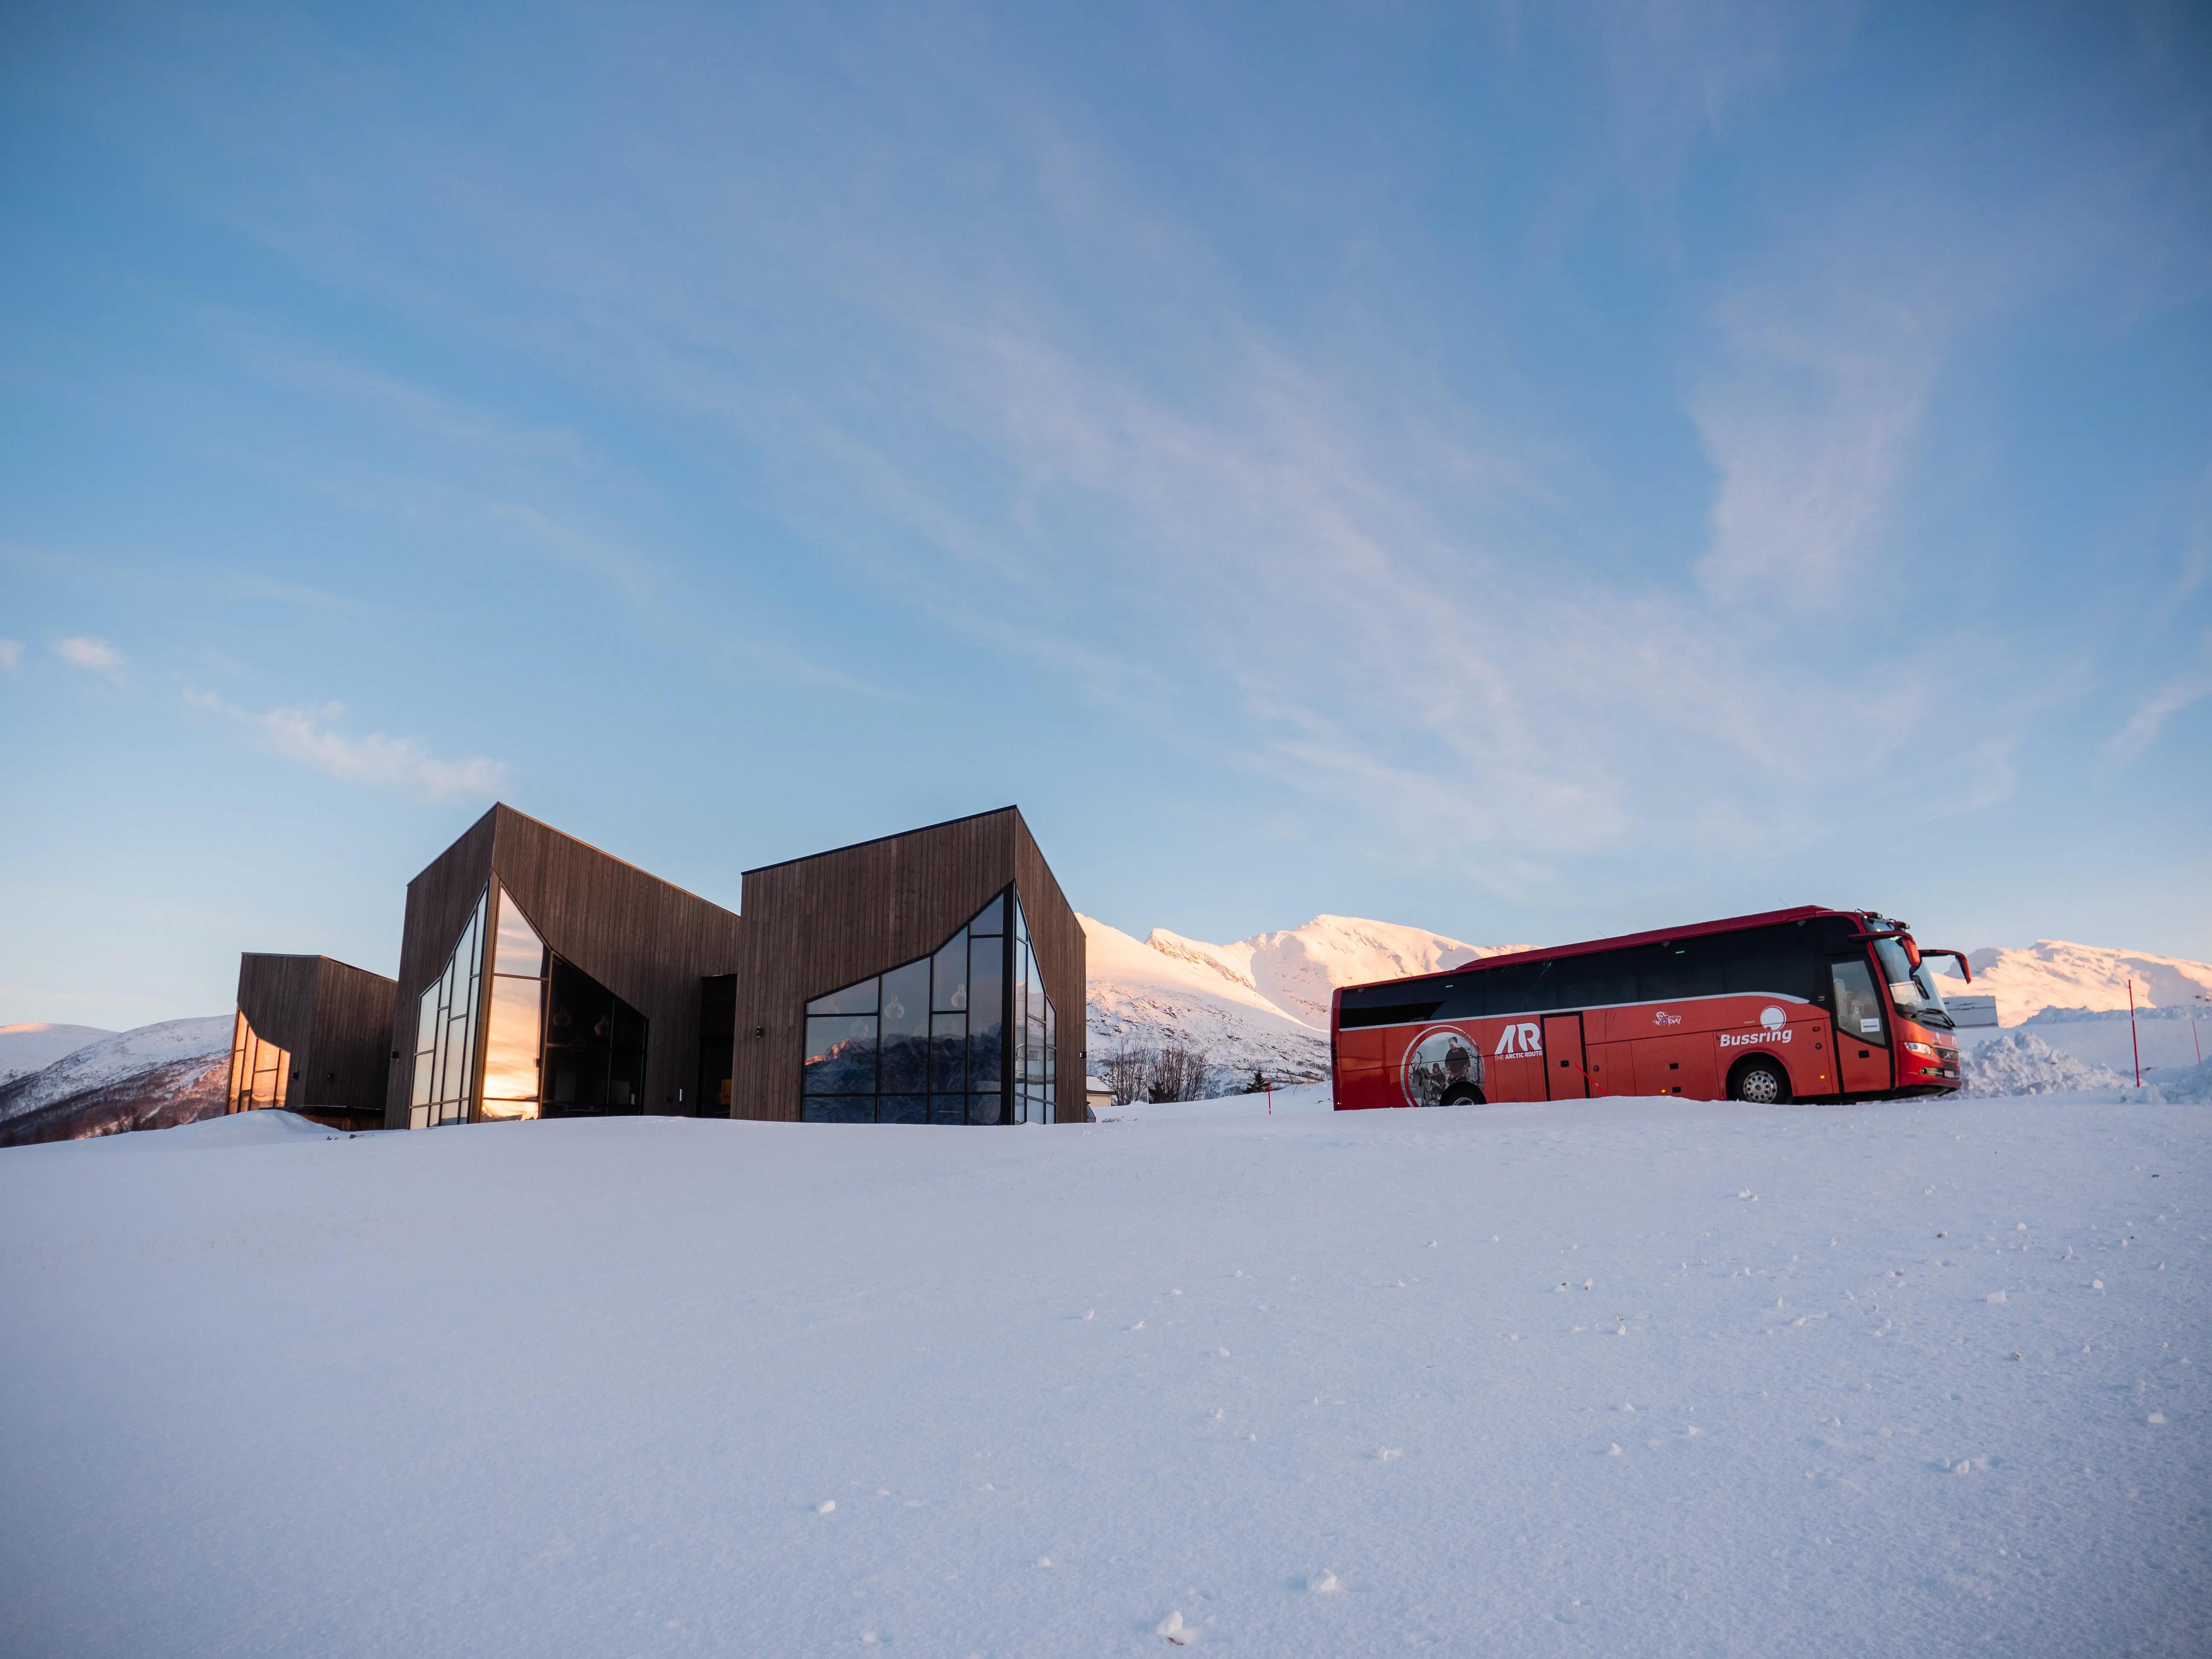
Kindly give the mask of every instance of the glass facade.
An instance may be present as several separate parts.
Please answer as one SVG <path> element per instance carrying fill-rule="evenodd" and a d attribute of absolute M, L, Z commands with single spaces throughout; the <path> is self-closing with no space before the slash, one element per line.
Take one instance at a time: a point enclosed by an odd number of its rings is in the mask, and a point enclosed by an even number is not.
<path fill-rule="evenodd" d="M 469 1121 L 474 1094 L 475 1037 L 481 997 L 483 932 L 489 896 L 489 888 L 477 903 L 439 979 L 424 990 L 420 999 L 410 1107 L 410 1128 Z"/>
<path fill-rule="evenodd" d="M 1042 986 L 1018 900 L 1010 889 L 994 899 L 934 952 L 808 1002 L 800 1116 L 809 1121 L 989 1124 L 1054 1121 L 1054 1013 Z"/>
<path fill-rule="evenodd" d="M 497 917 L 494 936 L 492 988 L 487 1021 L 483 1117 L 492 1121 L 539 1116 L 547 959 L 549 955 L 541 939 L 510 896 L 495 887 Z"/>
<path fill-rule="evenodd" d="M 289 1052 L 259 1038 L 241 1011 L 235 1015 L 226 1110 L 231 1113 L 284 1106 L 293 1067 Z"/>
<path fill-rule="evenodd" d="M 415 1128 L 455 1122 L 642 1113 L 648 1021 L 644 1015 L 550 949 L 514 900 L 494 883 L 480 901 L 440 980 L 423 992 L 420 1005 L 410 1122 Z M 483 1026 L 481 1079 L 475 1075 L 479 1017 Z"/>

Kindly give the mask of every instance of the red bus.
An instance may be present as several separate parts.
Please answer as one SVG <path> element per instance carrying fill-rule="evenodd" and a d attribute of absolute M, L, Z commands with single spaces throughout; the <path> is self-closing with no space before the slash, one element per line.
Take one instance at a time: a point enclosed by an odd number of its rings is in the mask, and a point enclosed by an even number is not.
<path fill-rule="evenodd" d="M 1768 1103 L 1936 1094 L 1961 1086 L 1955 1028 L 1923 957 L 1965 956 L 1954 951 L 1921 951 L 1906 925 L 1871 912 L 1806 907 L 1480 959 L 1441 973 L 1338 988 L 1332 1000 L 1332 1076 L 1336 1109 L 1662 1095 Z"/>

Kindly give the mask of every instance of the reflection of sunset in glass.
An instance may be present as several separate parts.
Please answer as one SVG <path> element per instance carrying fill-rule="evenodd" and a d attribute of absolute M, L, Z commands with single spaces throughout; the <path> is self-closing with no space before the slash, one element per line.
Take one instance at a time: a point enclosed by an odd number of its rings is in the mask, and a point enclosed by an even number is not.
<path fill-rule="evenodd" d="M 496 904 L 492 955 L 494 969 L 489 1007 L 480 1115 L 487 1121 L 511 1121 L 539 1116 L 546 954 L 543 940 L 507 890 L 494 884 Z"/>
<path fill-rule="evenodd" d="M 512 1118 L 536 1116 L 538 1094 L 543 981 L 502 975 L 495 976 L 489 1014 L 484 1076 L 484 1113 L 487 1117 Z M 505 960 L 506 933 L 501 933 L 501 960 Z"/>
<path fill-rule="evenodd" d="M 227 1111 L 234 1112 L 283 1106 L 290 1069 L 289 1052 L 259 1038 L 242 1012 L 235 1016 Z"/>

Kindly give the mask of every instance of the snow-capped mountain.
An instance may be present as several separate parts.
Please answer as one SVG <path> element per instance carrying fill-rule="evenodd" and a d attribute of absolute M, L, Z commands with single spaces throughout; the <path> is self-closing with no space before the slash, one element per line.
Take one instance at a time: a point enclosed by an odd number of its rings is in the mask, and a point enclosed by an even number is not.
<path fill-rule="evenodd" d="M 219 1114 L 223 1108 L 234 1018 L 228 1015 L 167 1021 L 100 1038 L 40 1069 L 0 1085 L 0 1146 L 82 1138 L 131 1129 L 167 1127 Z"/>
<path fill-rule="evenodd" d="M 29 1022 L 0 1026 L 0 1085 L 41 1069 L 79 1048 L 115 1033 L 106 1029 L 72 1024 Z"/>
<path fill-rule="evenodd" d="M 1984 948 L 1967 953 L 1973 976 L 1971 987 L 1947 976 L 1940 986 L 1946 991 L 1995 995 L 2001 1025 L 2021 1024 L 2044 1008 L 2126 1009 L 2129 1000 L 2128 981 L 2132 978 L 2137 1007 L 2185 1006 L 2199 995 L 2212 995 L 2212 964 L 2122 950 L 2044 939 L 2026 948 Z M 1934 963 L 1938 970 L 1956 966 L 1947 958 Z"/>
<path fill-rule="evenodd" d="M 1333 988 L 1452 968 L 1479 957 L 1526 947 L 1473 945 L 1413 927 L 1324 915 L 1296 929 L 1264 933 L 1229 945 L 1214 945 L 1158 928 L 1143 940 L 1085 915 L 1089 986 L 1089 1042 L 1093 1068 L 1123 1042 L 1150 1048 L 1175 1042 L 1205 1049 L 1227 1078 L 1247 1078 L 1256 1067 L 1279 1079 L 1309 1079 L 1326 1074 L 1329 996 Z"/>

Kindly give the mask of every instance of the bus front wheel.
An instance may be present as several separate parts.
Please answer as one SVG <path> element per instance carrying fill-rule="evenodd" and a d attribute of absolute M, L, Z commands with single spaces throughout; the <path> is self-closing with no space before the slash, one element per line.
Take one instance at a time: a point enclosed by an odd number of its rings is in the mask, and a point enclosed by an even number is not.
<path fill-rule="evenodd" d="M 1737 1101 L 1765 1105 L 1785 1103 L 1790 1097 L 1787 1078 L 1775 1062 L 1765 1059 L 1750 1059 L 1741 1063 L 1730 1076 L 1729 1089 L 1729 1097 Z"/>

